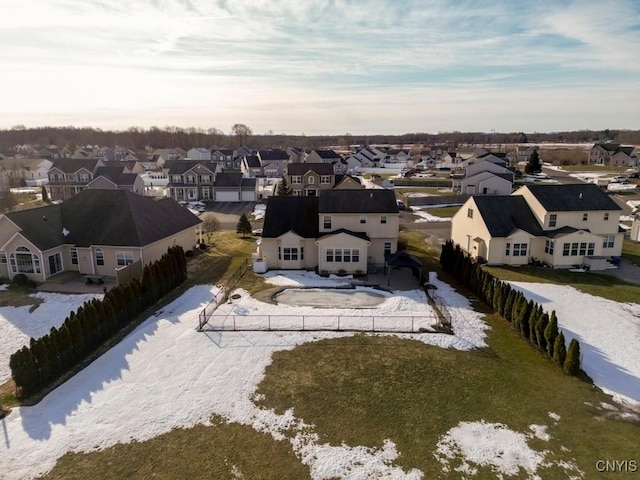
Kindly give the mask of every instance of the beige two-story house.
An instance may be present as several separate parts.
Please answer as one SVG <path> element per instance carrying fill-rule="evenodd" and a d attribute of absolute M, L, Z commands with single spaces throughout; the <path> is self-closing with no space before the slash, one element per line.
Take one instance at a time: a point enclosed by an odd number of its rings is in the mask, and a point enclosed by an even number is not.
<path fill-rule="evenodd" d="M 472 196 L 452 218 L 451 239 L 473 257 L 483 260 L 490 264 L 525 265 L 535 260 L 556 268 L 567 268 L 577 264 L 588 264 L 594 269 L 603 269 L 606 264 L 605 260 L 621 255 L 624 232 L 619 226 L 621 207 L 594 184 L 577 184 L 573 185 L 526 185 L 507 196 Z"/>
<path fill-rule="evenodd" d="M 38 283 L 64 271 L 74 271 L 80 274 L 103 276 L 116 276 L 117 270 L 138 261 L 144 266 L 157 260 L 172 246 L 179 245 L 186 250 L 193 249 L 197 239 L 197 233 L 201 220 L 171 199 L 153 200 L 126 190 L 87 189 L 58 204 L 0 215 L 0 276 L 11 279 L 18 274 L 23 274 Z"/>
<path fill-rule="evenodd" d="M 399 215 L 394 192 L 380 189 L 372 190 L 322 190 L 318 197 L 302 197 L 280 196 L 270 197 L 267 204 L 262 237 L 255 258 L 269 269 L 315 269 L 321 273 L 365 273 L 373 267 L 380 268 L 385 265 L 385 257 L 396 252 L 399 227 Z"/>
<path fill-rule="evenodd" d="M 59 158 L 54 161 L 48 173 L 48 181 L 50 198 L 55 201 L 67 199 L 86 189 L 88 184 L 93 180 L 97 169 L 105 165 L 100 159 L 85 159 Z"/>
<path fill-rule="evenodd" d="M 286 172 L 285 177 L 292 190 L 293 196 L 318 196 L 320 191 L 333 189 L 336 181 L 336 177 L 332 165 L 327 163 L 291 163 L 286 166 Z"/>

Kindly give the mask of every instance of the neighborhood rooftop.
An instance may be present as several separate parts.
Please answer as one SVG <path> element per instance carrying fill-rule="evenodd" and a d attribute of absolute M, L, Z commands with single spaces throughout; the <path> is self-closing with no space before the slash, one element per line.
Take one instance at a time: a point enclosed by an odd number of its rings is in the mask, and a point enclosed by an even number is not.
<path fill-rule="evenodd" d="M 547 211 L 592 211 L 601 210 L 605 211 L 618 210 L 623 210 L 610 196 L 605 193 L 595 184 L 569 184 L 567 185 L 527 185 L 527 187 L 540 203 Z"/>

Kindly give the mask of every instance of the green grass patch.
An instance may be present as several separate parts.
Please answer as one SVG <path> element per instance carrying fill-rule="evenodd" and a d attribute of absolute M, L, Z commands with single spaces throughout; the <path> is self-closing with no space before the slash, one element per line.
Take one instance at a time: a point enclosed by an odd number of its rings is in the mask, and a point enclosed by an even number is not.
<path fill-rule="evenodd" d="M 594 406 L 609 401 L 608 397 L 585 382 L 564 374 L 518 337 L 501 318 L 490 315 L 487 320 L 492 329 L 489 333 L 489 348 L 467 352 L 430 346 L 417 341 L 400 339 L 396 337 L 363 335 L 322 341 L 275 353 L 257 392 L 264 395 L 261 405 L 281 413 L 290 408 L 307 423 L 314 424 L 321 443 L 357 445 L 380 448 L 386 438 L 396 443 L 400 456 L 396 462 L 406 470 L 417 468 L 425 472 L 425 478 L 464 478 L 463 474 L 452 472 L 445 476 L 433 456 L 438 440 L 450 429 L 463 421 L 481 421 L 501 423 L 518 432 L 527 433 L 531 424 L 547 425 L 551 441 L 530 440 L 529 445 L 539 451 L 550 450 L 549 460 L 574 460 L 587 474 L 586 478 L 604 478 L 593 467 L 598 458 L 636 458 L 638 425 L 606 419 L 606 411 Z M 538 471 L 542 478 L 569 478 L 562 467 L 555 466 Z M 494 479 L 496 474 L 482 467 L 474 478 Z M 548 416 L 549 411 L 562 417 L 557 424 Z"/>
<path fill-rule="evenodd" d="M 613 276 L 594 272 L 580 273 L 570 271 L 566 269 L 554 269 L 538 267 L 527 267 L 485 266 L 485 268 L 498 278 L 508 281 L 526 282 L 549 283 L 572 286 L 585 293 L 605 298 L 619 302 L 625 302 L 638 303 L 640 298 L 640 286 L 625 282 Z"/>
<path fill-rule="evenodd" d="M 599 172 L 603 173 L 610 172 L 614 173 L 625 172 L 629 167 L 617 166 L 610 166 L 588 165 L 581 165 L 563 165 L 560 167 L 563 171 L 578 172 Z"/>
<path fill-rule="evenodd" d="M 438 187 L 419 187 L 398 187 L 394 188 L 394 191 L 399 194 L 404 195 L 411 193 L 418 193 L 427 194 L 431 196 L 440 196 L 451 195 L 451 191 L 443 191 Z"/>
<path fill-rule="evenodd" d="M 628 260 L 636 265 L 640 265 L 640 243 L 629 240 L 630 239 L 625 239 L 622 250 L 622 257 Z"/>

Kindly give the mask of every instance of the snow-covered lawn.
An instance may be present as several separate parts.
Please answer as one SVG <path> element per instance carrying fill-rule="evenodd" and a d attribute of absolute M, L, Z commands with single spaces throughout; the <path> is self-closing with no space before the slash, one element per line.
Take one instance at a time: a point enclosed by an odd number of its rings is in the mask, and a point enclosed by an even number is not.
<path fill-rule="evenodd" d="M 29 344 L 30 338 L 38 338 L 48 333 L 52 326 L 60 326 L 71 311 L 74 311 L 85 302 L 97 298 L 102 298 L 103 295 L 86 294 L 82 295 L 67 295 L 63 294 L 39 292 L 32 296 L 44 301 L 37 308 L 30 313 L 31 306 L 15 307 L 0 307 L 0 361 L 0 384 L 6 382 L 11 376 L 9 365 L 10 356 L 25 345 Z"/>
<path fill-rule="evenodd" d="M 50 470 L 60 456 L 69 451 L 89 451 L 135 440 L 144 441 L 177 428 L 209 423 L 213 414 L 269 433 L 276 439 L 290 438 L 291 447 L 302 463 L 308 465 L 313 479 L 351 478 L 421 479 L 425 476 L 417 469 L 404 470 L 393 463 L 401 453 L 391 437 L 375 447 L 323 444 L 313 425 L 307 425 L 290 410 L 281 415 L 258 406 L 251 400 L 275 351 L 292 349 L 303 343 L 351 335 L 337 332 L 197 332 L 198 314 L 216 292 L 216 287 L 200 285 L 192 288 L 166 307 L 159 317 L 152 316 L 120 343 L 34 406 L 15 408 L 4 421 L 4 441 L 0 442 L 0 472 L 10 472 L 9 479 L 32 478 Z M 444 473 L 455 470 L 471 476 L 478 466 L 486 466 L 503 478 L 521 469 L 534 479 L 538 468 L 553 464 L 553 452 L 534 450 L 529 440 L 548 441 L 547 425 L 532 425 L 524 432 L 514 431 L 499 423 L 462 421 L 443 435 L 426 455 L 432 455 L 440 462 Z M 567 335 L 579 332 L 585 353 L 584 366 L 590 365 L 587 356 L 590 334 L 568 323 L 581 318 L 607 319 L 608 324 L 620 327 L 628 340 L 633 322 L 640 306 L 622 306 L 560 288 L 556 285 L 514 284 L 547 308 L 555 308 Z M 410 338 L 446 348 L 471 349 L 484 346 L 486 325 L 467 299 L 456 293 L 452 287 L 433 277 L 429 279 L 451 311 L 455 335 L 433 334 L 397 334 L 403 338 Z M 425 312 L 423 293 L 418 290 L 398 292 L 375 310 L 389 315 Z M 340 277 L 324 278 L 305 272 L 269 272 L 266 280 L 277 285 L 304 286 L 334 286 L 346 280 Z M 226 307 L 235 315 L 282 309 L 306 309 L 310 307 L 282 307 L 259 302 L 242 291 L 238 291 L 239 297 Z M 621 342 L 615 346 L 621 355 L 596 364 L 611 367 L 615 361 L 627 369 L 636 368 L 630 377 L 637 387 L 638 346 L 620 349 Z M 581 474 L 569 458 L 560 465 L 580 478 Z M 350 309 L 331 309 L 332 314 L 358 314 Z M 560 417 L 550 411 L 550 421 L 559 422 Z M 69 305 L 61 301 L 60 312 L 70 310 Z M 602 348 L 611 348 L 613 340 L 602 343 Z M 582 309 L 578 315 L 570 316 L 571 309 Z M 602 358 L 615 353 L 602 350 Z M 635 367 L 624 362 L 636 358 Z M 600 304 L 606 313 L 594 309 Z"/>
<path fill-rule="evenodd" d="M 454 205 L 452 204 L 442 204 L 440 205 L 418 206 L 412 206 L 413 213 L 421 218 L 414 221 L 418 222 L 447 222 L 451 221 L 451 217 L 439 217 L 421 209 L 433 209 L 441 207 L 458 206 L 459 204 Z"/>
<path fill-rule="evenodd" d="M 527 298 L 541 305 L 547 312 L 556 311 L 559 325 L 564 333 L 567 343 L 574 337 L 581 343 L 582 368 L 593 380 L 598 387 L 620 399 L 640 403 L 640 304 L 620 303 L 583 293 L 570 286 L 536 283 L 510 282 L 513 287 L 523 292 Z"/>
<path fill-rule="evenodd" d="M 266 205 L 258 203 L 254 207 L 254 209 L 251 214 L 252 215 L 254 220 L 259 220 L 264 218 L 266 211 Z"/>

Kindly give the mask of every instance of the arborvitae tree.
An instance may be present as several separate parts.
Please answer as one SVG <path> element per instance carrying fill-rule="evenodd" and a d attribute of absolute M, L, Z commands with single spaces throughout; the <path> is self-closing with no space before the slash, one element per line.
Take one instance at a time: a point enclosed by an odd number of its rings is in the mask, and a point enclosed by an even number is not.
<path fill-rule="evenodd" d="M 282 176 L 280 183 L 278 185 L 276 193 L 277 196 L 291 196 L 293 193 L 291 186 L 287 183 L 286 177 Z"/>
<path fill-rule="evenodd" d="M 578 375 L 580 368 L 580 348 L 579 343 L 574 337 L 570 343 L 567 351 L 567 355 L 564 364 L 564 370 L 567 374 L 572 375 Z"/>
<path fill-rule="evenodd" d="M 50 355 L 50 361 L 52 373 L 52 378 L 57 378 L 62 372 L 63 374 L 64 369 L 61 357 L 59 342 L 59 333 L 55 326 L 51 328 L 49 334 L 43 337 L 48 348 Z"/>
<path fill-rule="evenodd" d="M 544 312 L 542 316 L 537 320 L 536 327 L 536 343 L 539 349 L 546 353 L 547 350 L 547 344 L 545 336 L 545 331 L 550 322 L 548 312 Z"/>
<path fill-rule="evenodd" d="M 542 171 L 542 165 L 537 151 L 534 151 L 531 155 L 528 162 L 525 166 L 525 173 L 528 174 L 538 173 Z"/>
<path fill-rule="evenodd" d="M 544 334 L 546 345 L 547 354 L 551 357 L 553 357 L 554 346 L 556 338 L 559 332 L 558 329 L 558 325 L 555 310 L 553 310 L 550 317 L 549 322 L 544 331 Z"/>
<path fill-rule="evenodd" d="M 32 338 L 30 342 L 30 348 L 39 374 L 40 382 L 42 386 L 49 384 L 52 378 L 52 373 L 50 361 L 51 359 L 47 346 L 43 338 L 36 340 Z"/>
<path fill-rule="evenodd" d="M 529 318 L 529 331 L 527 336 L 532 344 L 537 345 L 536 334 L 536 326 L 538 322 L 544 313 L 541 305 L 535 304 L 531 314 Z"/>
<path fill-rule="evenodd" d="M 119 331 L 119 325 L 117 321 L 117 317 L 113 307 L 112 301 L 109 297 L 105 296 L 102 301 L 105 314 L 105 320 L 109 334 L 109 336 L 112 336 Z"/>
<path fill-rule="evenodd" d="M 535 309 L 535 306 L 532 300 L 526 302 L 525 308 L 521 309 L 519 320 L 519 326 L 521 335 L 526 339 L 529 339 L 530 325 L 530 319 Z"/>
<path fill-rule="evenodd" d="M 494 283 L 494 292 L 492 300 L 492 307 L 495 312 L 500 313 L 501 307 L 503 300 L 503 282 L 496 280 Z"/>
<path fill-rule="evenodd" d="M 565 339 L 563 333 L 559 332 L 555 339 L 553 349 L 553 358 L 556 364 L 563 368 L 565 363 L 567 353 L 566 350 Z"/>
<path fill-rule="evenodd" d="M 74 350 L 73 350 L 71 334 L 68 325 L 67 320 L 63 324 L 58 331 L 58 343 L 62 368 L 65 371 L 75 364 Z"/>
<path fill-rule="evenodd" d="M 23 346 L 23 348 L 12 355 L 9 362 L 13 378 L 16 385 L 18 395 L 24 397 L 28 396 L 37 391 L 40 387 L 40 378 L 37 366 L 30 348 Z"/>
<path fill-rule="evenodd" d="M 516 300 L 515 298 L 512 316 L 512 323 L 515 329 L 520 332 L 522 325 L 522 318 L 527 307 L 527 301 L 522 292 L 517 292 Z"/>
<path fill-rule="evenodd" d="M 240 218 L 236 226 L 236 232 L 242 235 L 244 238 L 252 232 L 252 228 L 246 213 L 243 213 Z"/>
<path fill-rule="evenodd" d="M 72 345 L 75 361 L 77 362 L 84 358 L 86 351 L 86 347 L 85 334 L 79 319 L 75 313 L 76 312 L 71 312 L 69 318 L 68 326 L 72 341 Z"/>
<path fill-rule="evenodd" d="M 513 318 L 513 313 L 514 303 L 517 296 L 517 290 L 511 289 L 508 294 L 507 299 L 505 303 L 503 315 L 507 321 L 512 322 Z"/>

